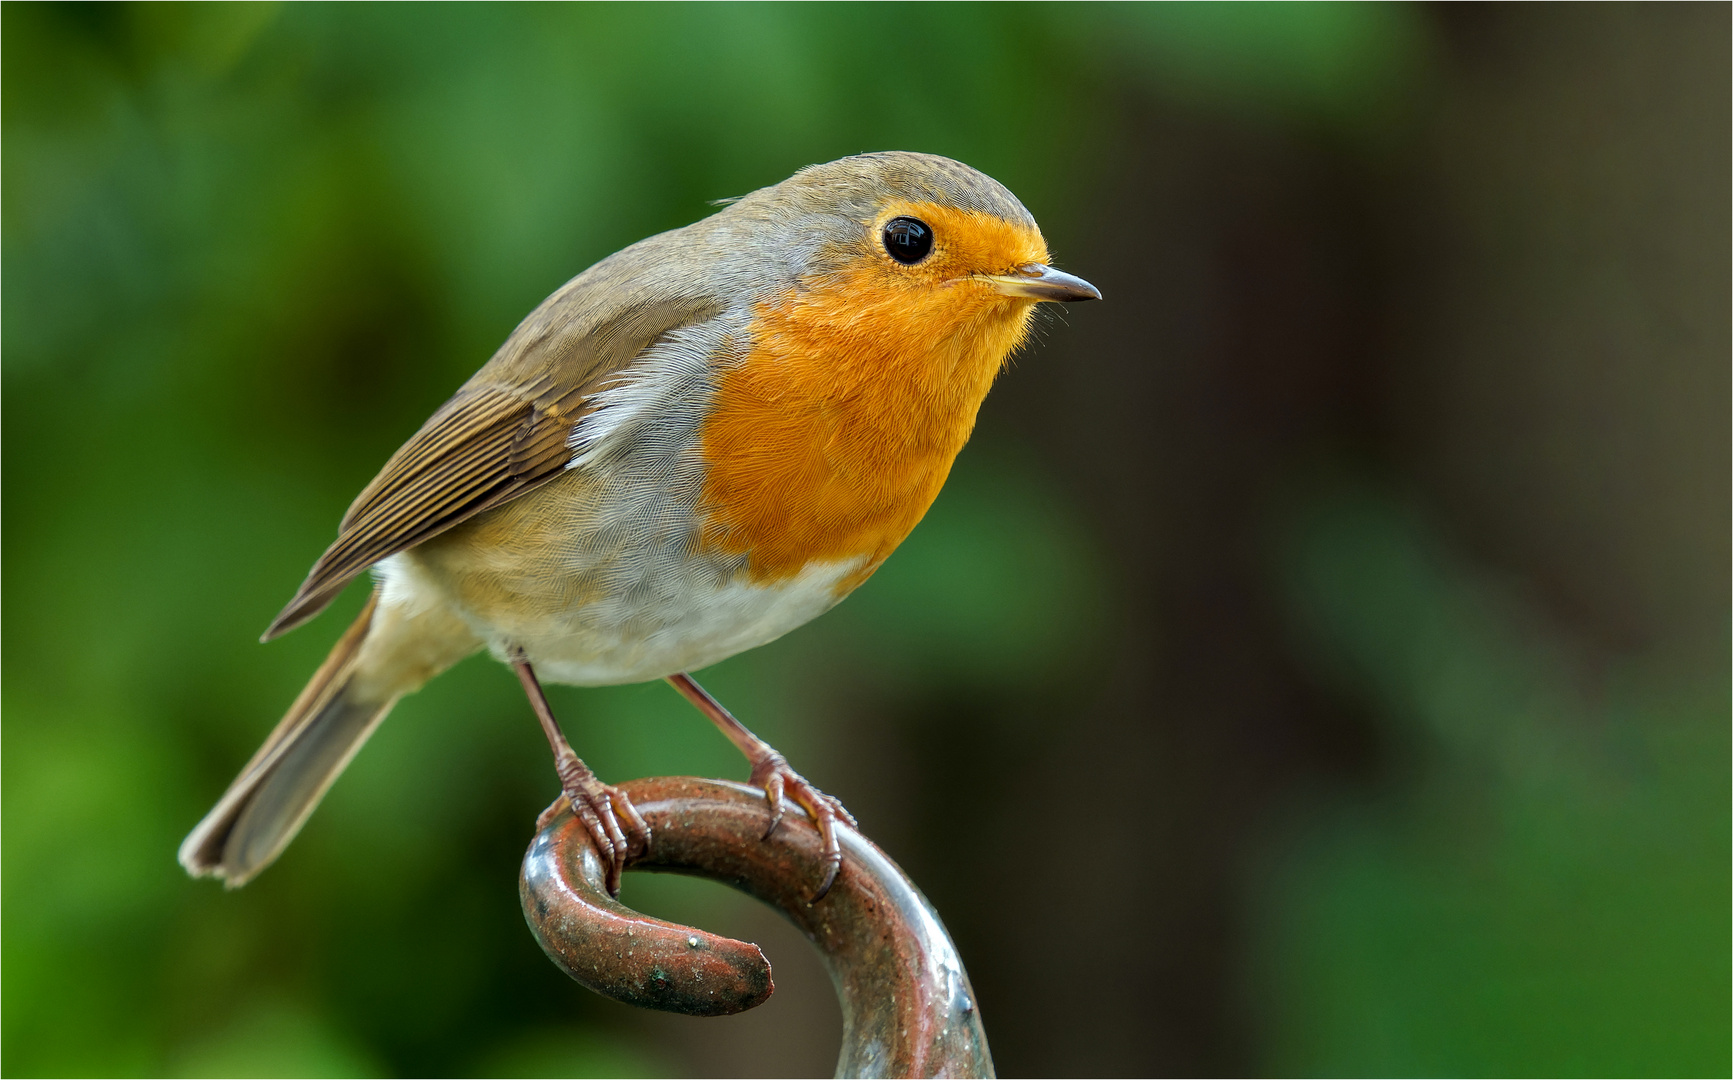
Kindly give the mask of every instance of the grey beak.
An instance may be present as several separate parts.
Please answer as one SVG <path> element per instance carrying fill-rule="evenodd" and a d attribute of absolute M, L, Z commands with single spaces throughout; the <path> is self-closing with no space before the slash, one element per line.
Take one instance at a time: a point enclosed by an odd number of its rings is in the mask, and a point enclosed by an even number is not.
<path fill-rule="evenodd" d="M 1042 301 L 1071 302 L 1101 299 L 1101 293 L 1087 281 L 1038 262 L 1021 267 L 1015 275 L 980 275 L 980 279 L 992 284 L 997 290 L 1005 295 Z"/>

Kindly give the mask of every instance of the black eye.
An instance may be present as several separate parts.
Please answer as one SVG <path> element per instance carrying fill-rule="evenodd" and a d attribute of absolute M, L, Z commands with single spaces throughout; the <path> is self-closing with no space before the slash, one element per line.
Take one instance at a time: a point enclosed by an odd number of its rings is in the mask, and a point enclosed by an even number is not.
<path fill-rule="evenodd" d="M 931 229 L 921 221 L 908 217 L 897 217 L 885 225 L 883 233 L 883 241 L 886 251 L 896 260 L 905 264 L 913 264 L 922 260 L 932 251 L 933 237 Z"/>

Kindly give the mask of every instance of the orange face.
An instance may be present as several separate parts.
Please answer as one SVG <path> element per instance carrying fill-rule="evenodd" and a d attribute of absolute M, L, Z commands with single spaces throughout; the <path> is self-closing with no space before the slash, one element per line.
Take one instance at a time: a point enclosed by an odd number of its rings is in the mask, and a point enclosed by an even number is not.
<path fill-rule="evenodd" d="M 1018 267 L 1047 261 L 1046 247 L 1038 231 L 994 216 L 927 203 L 896 203 L 871 224 L 872 247 L 848 259 L 842 269 L 806 281 L 756 312 L 753 347 L 743 363 L 723 373 L 704 433 L 703 547 L 749 556 L 749 576 L 762 584 L 792 577 L 810 562 L 864 558 L 862 569 L 839 587 L 844 593 L 868 577 L 913 528 L 937 495 L 997 372 L 1026 335 L 1033 300 L 1007 296 L 975 275 L 1013 273 Z M 906 215 L 932 229 L 933 251 L 913 266 L 897 262 L 878 241 L 886 222 Z"/>

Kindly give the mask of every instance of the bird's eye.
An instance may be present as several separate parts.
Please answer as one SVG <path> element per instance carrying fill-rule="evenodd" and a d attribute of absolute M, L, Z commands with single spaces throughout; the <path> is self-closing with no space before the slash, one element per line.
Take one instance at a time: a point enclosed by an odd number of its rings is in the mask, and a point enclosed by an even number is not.
<path fill-rule="evenodd" d="M 886 251 L 901 264 L 913 264 L 922 260 L 931 252 L 933 245 L 933 235 L 931 229 L 921 221 L 910 217 L 898 217 L 887 223 L 883 231 L 883 241 Z"/>

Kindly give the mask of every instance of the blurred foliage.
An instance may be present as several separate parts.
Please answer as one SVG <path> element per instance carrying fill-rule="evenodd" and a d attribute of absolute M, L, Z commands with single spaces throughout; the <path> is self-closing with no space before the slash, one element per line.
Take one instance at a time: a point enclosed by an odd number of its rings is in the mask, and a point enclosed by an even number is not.
<path fill-rule="evenodd" d="M 1288 524 L 1281 550 L 1297 641 L 1318 672 L 1387 719 L 1405 765 L 1397 785 L 1354 802 L 1326 801 L 1279 838 L 1250 892 L 1267 928 L 1258 953 L 1276 1027 L 1271 1063 L 1275 1072 L 1340 1075 L 1717 1075 L 1729 1064 L 1729 929 L 1729 680 L 1715 657 L 1660 656 L 1598 668 L 1526 600 L 1519 585 L 1477 569 L 1449 550 L 1420 512 L 1370 485 L 1318 490 Z"/>
<path fill-rule="evenodd" d="M 243 762 L 360 601 L 355 590 L 320 624 L 262 650 L 253 642 L 377 466 L 546 293 L 598 257 L 810 163 L 873 148 L 918 148 L 966 159 L 1016 190 L 1060 245 L 1091 208 L 1070 185 L 1071 164 L 1113 143 L 1115 103 L 1129 85 L 1232 118 L 1357 138 L 1391 129 L 1424 82 L 1430 43 L 1415 8 L 1382 5 L 1074 7 L 971 5 L 5 5 L 3 11 L 5 542 L 3 1048 L 9 1075 L 654 1075 L 687 1067 L 552 969 L 521 926 L 514 877 L 529 821 L 556 790 L 543 745 L 507 673 L 484 661 L 467 662 L 397 709 L 279 866 L 238 894 L 184 879 L 174 847 Z M 1677 697 L 1666 674 L 1631 674 L 1598 699 L 1579 695 L 1567 655 L 1507 627 L 1525 616 L 1383 507 L 1327 500 L 1287 549 L 1295 615 L 1320 665 L 1413 742 L 1414 783 L 1373 804 L 1322 808 L 1274 846 L 1275 879 L 1248 890 L 1268 907 L 1273 1069 L 1342 1072 L 1693 1070 L 1726 1058 L 1726 686 Z M 987 687 L 1039 700 L 1090 678 L 1116 602 L 1089 525 L 1026 447 L 972 446 L 930 518 L 860 595 L 808 630 L 716 669 L 705 681 L 816 780 L 848 749 L 826 742 L 827 724 L 863 686 Z M 744 774 L 737 756 L 663 686 L 553 691 L 574 741 L 603 775 Z M 1033 730 L 1008 728 L 994 738 L 1036 747 Z"/>

